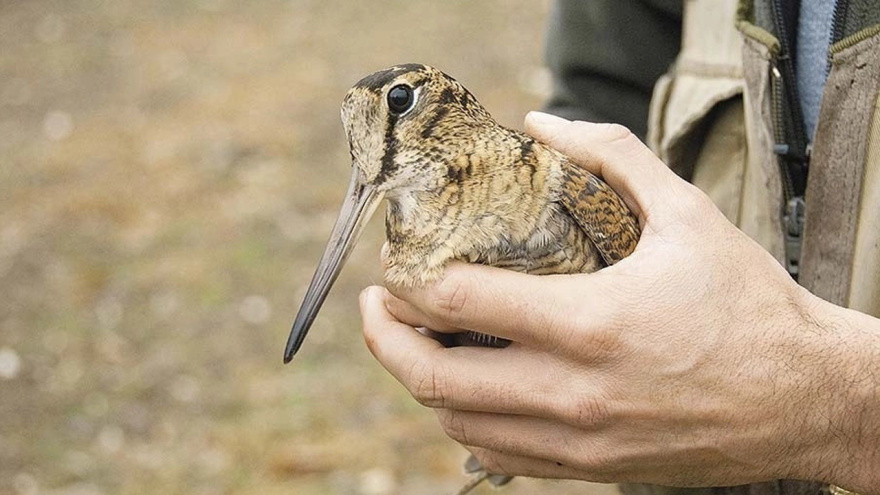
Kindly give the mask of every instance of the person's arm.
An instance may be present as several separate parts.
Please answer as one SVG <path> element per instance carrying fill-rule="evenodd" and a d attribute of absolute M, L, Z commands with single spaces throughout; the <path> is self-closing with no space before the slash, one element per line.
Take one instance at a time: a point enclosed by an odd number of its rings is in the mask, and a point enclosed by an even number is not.
<path fill-rule="evenodd" d="M 531 134 L 574 158 L 617 190 L 639 218 L 644 233 L 633 255 L 594 274 L 534 276 L 479 265 L 451 264 L 441 282 L 424 289 L 368 288 L 361 298 L 365 340 L 379 361 L 423 404 L 436 409 L 446 433 L 467 447 L 491 473 L 581 479 L 606 482 L 643 482 L 676 486 L 720 486 L 782 478 L 829 482 L 864 494 L 880 492 L 880 320 L 821 300 L 794 283 L 772 256 L 728 222 L 704 194 L 672 173 L 639 140 L 621 126 L 572 122 L 541 114 L 530 114 L 525 123 Z M 414 329 L 421 326 L 445 332 L 469 329 L 510 339 L 515 343 L 504 349 L 466 347 L 446 348 Z"/>
<path fill-rule="evenodd" d="M 571 119 L 622 123 L 643 138 L 647 132 L 648 110 L 654 84 L 673 62 L 680 49 L 682 0 L 556 0 L 548 21 L 545 59 L 553 77 L 553 92 L 545 108 L 547 112 Z"/>

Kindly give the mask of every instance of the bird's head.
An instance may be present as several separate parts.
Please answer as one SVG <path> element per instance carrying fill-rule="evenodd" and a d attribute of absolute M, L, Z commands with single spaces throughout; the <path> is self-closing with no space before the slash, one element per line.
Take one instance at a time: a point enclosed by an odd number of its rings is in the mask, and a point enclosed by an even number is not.
<path fill-rule="evenodd" d="M 405 64 L 380 71 L 363 78 L 350 89 L 343 100 L 341 114 L 344 127 L 349 143 L 355 173 L 359 172 L 363 183 L 383 192 L 393 193 L 400 189 L 430 189 L 436 187 L 440 178 L 430 172 L 444 168 L 444 162 L 457 154 L 463 143 L 472 139 L 474 128 L 492 122 L 489 115 L 468 90 L 448 75 L 432 67 L 418 64 Z"/>
<path fill-rule="evenodd" d="M 341 114 L 352 157 L 352 174 L 346 198 L 327 245 L 291 331 L 284 358 L 287 363 L 298 350 L 320 307 L 367 222 L 384 196 L 393 200 L 413 191 L 431 191 L 447 182 L 447 162 L 459 155 L 463 146 L 471 142 L 477 128 L 495 125 L 490 116 L 467 89 L 446 74 L 434 68 L 418 64 L 403 64 L 374 73 L 358 81 L 348 92 L 343 101 Z"/>

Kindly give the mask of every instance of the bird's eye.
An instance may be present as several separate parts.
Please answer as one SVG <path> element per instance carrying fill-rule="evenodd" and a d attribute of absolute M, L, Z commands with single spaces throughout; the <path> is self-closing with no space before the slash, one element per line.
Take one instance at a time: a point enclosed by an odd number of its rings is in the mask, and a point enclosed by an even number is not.
<path fill-rule="evenodd" d="M 390 111 L 395 114 L 401 114 L 406 112 L 413 106 L 415 99 L 413 89 L 407 85 L 401 84 L 390 89 L 387 96 L 387 100 Z"/>

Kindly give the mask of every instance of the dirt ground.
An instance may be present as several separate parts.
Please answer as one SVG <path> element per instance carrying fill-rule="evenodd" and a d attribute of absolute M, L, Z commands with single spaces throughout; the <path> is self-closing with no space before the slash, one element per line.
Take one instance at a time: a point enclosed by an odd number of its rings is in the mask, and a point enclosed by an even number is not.
<path fill-rule="evenodd" d="M 381 221 L 374 221 L 333 290 L 302 352 L 290 367 L 280 359 L 288 330 L 330 229 L 347 182 L 350 163 L 339 120 L 339 103 L 348 87 L 366 73 L 403 61 L 435 64 L 464 82 L 502 123 L 518 128 L 526 110 L 540 106 L 547 84 L 540 59 L 547 3 L 524 0 L 465 1 L 135 0 L 0 0 L 0 465 L 0 494 L 438 494 L 451 493 L 462 481 L 464 450 L 443 435 L 432 412 L 421 407 L 369 356 L 360 336 L 356 297 L 362 287 L 381 281 L 377 254 L 382 240 Z M 572 494 L 608 491 L 585 483 L 517 480 L 501 494 Z"/>

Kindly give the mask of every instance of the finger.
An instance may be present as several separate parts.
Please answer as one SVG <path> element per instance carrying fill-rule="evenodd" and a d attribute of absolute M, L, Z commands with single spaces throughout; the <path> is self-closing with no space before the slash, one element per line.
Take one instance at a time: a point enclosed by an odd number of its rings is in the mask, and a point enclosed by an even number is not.
<path fill-rule="evenodd" d="M 521 415 L 509 415 L 445 409 L 437 409 L 436 413 L 445 432 L 450 438 L 467 447 L 478 447 L 510 455 L 551 460 L 570 466 L 593 465 L 597 463 L 592 460 L 599 459 L 598 450 L 605 450 L 599 443 L 603 437 L 600 431 L 606 421 L 602 418 L 596 418 L 591 427 L 578 428 L 558 421 Z"/>
<path fill-rule="evenodd" d="M 559 358 L 514 344 L 504 349 L 472 347 L 445 348 L 434 340 L 419 333 L 412 327 L 396 320 L 386 309 L 381 299 L 381 288 L 375 287 L 364 291 L 361 304 L 365 339 L 371 352 L 390 373 L 407 388 L 416 400 L 427 407 L 537 416 L 569 420 L 577 414 L 575 405 L 558 398 L 569 396 L 569 384 L 565 378 L 572 365 L 563 363 Z M 591 385 L 578 383 L 579 390 L 586 394 Z M 535 374 L 535 369 L 546 370 Z"/>
<path fill-rule="evenodd" d="M 388 312 L 396 319 L 401 322 L 414 327 L 425 327 L 437 332 L 448 333 L 456 333 L 464 331 L 436 318 L 430 316 L 412 304 L 395 296 L 386 290 L 382 295 L 383 301 Z"/>
<path fill-rule="evenodd" d="M 563 479 L 575 479 L 590 480 L 585 474 L 573 468 L 551 460 L 507 454 L 477 447 L 466 448 L 478 459 L 485 470 L 491 474 L 513 476 L 520 476 L 536 478 Z"/>
<path fill-rule="evenodd" d="M 439 331 L 471 330 L 507 339 L 534 348 L 555 351 L 581 346 L 577 341 L 585 315 L 591 318 L 613 314 L 617 301 L 601 294 L 605 277 L 599 273 L 587 275 L 555 275 L 535 276 L 482 265 L 450 263 L 440 281 L 429 286 L 412 288 L 388 287 L 394 295 L 412 305 L 418 311 L 412 311 L 391 300 L 391 311 L 400 310 L 404 317 Z M 597 306 L 594 312 L 589 311 L 593 305 Z M 422 320 L 421 315 L 427 316 L 427 321 Z"/>
<path fill-rule="evenodd" d="M 640 218 L 653 204 L 663 204 L 663 198 L 675 197 L 676 189 L 683 182 L 633 134 L 623 126 L 614 124 L 571 121 L 540 112 L 530 112 L 525 118 L 525 126 L 528 132 L 538 139 L 568 156 L 591 172 L 603 178 L 627 203 Z"/>

